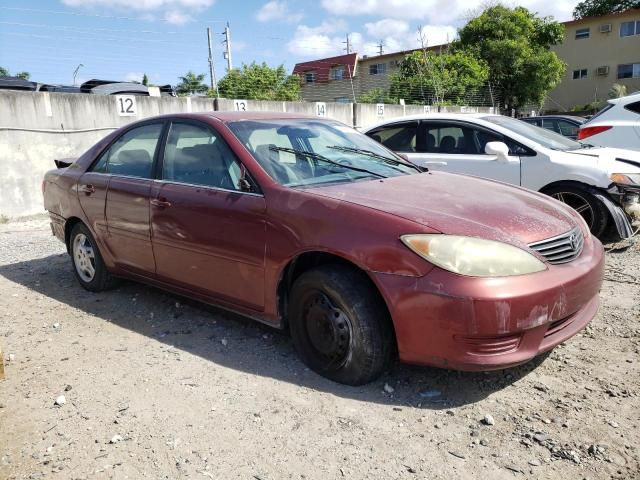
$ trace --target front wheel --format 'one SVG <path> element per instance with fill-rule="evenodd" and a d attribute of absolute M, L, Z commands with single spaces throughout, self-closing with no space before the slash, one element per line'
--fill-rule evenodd
<path fill-rule="evenodd" d="M 609 214 L 602 202 L 584 188 L 566 185 L 562 185 L 543 191 L 548 195 L 566 204 L 579 213 L 584 219 L 593 235 L 600 238 L 606 230 L 609 223 Z"/>
<path fill-rule="evenodd" d="M 69 240 L 69 248 L 75 275 L 82 287 L 89 291 L 96 292 L 102 291 L 110 288 L 115 284 L 115 280 L 108 271 L 101 256 L 94 238 L 86 226 L 82 223 L 78 223 L 73 227 Z"/>
<path fill-rule="evenodd" d="M 373 286 L 362 272 L 340 265 L 326 265 L 305 272 L 296 280 L 290 293 L 289 312 L 289 321 L 291 333 L 295 346 L 303 360 L 312 370 L 336 382 L 351 385 L 362 385 L 375 379 L 383 372 L 389 361 L 393 350 L 394 336 L 386 306 Z"/>

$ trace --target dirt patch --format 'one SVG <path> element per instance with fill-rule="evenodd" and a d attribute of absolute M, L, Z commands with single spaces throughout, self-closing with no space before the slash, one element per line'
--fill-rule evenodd
<path fill-rule="evenodd" d="M 639 478 L 640 292 L 640 250 L 636 247 L 607 254 L 607 273 L 599 315 L 589 328 L 546 357 L 519 368 L 484 375 L 396 365 L 374 384 L 356 388 L 338 385 L 313 374 L 300 362 L 287 335 L 244 319 L 129 281 L 110 293 L 89 294 L 76 283 L 63 245 L 53 238 L 45 219 L 0 225 L 0 340 L 6 359 L 6 380 L 0 383 L 0 479 L 168 478 L 325 479 L 343 478 L 508 479 Z"/>

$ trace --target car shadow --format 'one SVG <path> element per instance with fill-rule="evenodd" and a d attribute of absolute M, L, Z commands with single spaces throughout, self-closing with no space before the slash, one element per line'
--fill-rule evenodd
<path fill-rule="evenodd" d="M 348 398 L 397 406 L 434 409 L 446 409 L 475 403 L 523 378 L 544 360 L 545 355 L 525 365 L 501 371 L 476 373 L 458 372 L 435 368 L 404 365 L 396 361 L 381 378 L 365 386 L 353 387 L 337 384 L 312 372 L 299 360 L 288 334 L 234 314 L 171 294 L 150 286 L 124 281 L 116 289 L 99 293 L 88 293 L 76 282 L 68 255 L 60 254 L 23 262 L 0 266 L 0 275 L 11 281 L 105 321 L 229 368 L 294 384 Z"/>

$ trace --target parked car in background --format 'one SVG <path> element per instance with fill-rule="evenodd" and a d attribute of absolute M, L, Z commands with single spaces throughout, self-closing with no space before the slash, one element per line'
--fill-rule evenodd
<path fill-rule="evenodd" d="M 578 131 L 582 124 L 587 121 L 586 118 L 576 116 L 562 115 L 546 115 L 542 116 L 523 117 L 519 119 L 525 122 L 553 131 L 566 137 L 576 140 Z"/>
<path fill-rule="evenodd" d="M 432 170 L 441 170 L 484 177 L 524 187 L 547 194 L 569 205 L 581 214 L 595 236 L 602 236 L 613 223 L 622 239 L 632 235 L 632 222 L 640 223 L 640 152 L 608 148 L 594 148 L 590 145 L 577 142 L 545 129 L 537 127 L 510 117 L 490 114 L 444 114 L 428 114 L 399 118 L 368 128 L 366 134 L 394 151 L 404 154 L 412 162 Z"/>
<path fill-rule="evenodd" d="M 630 149 L 640 151 L 640 92 L 635 94 L 607 101 L 607 105 L 582 125 L 578 133 L 578 139 L 586 141 L 594 145 L 609 147 Z"/>
<path fill-rule="evenodd" d="M 396 350 L 404 362 L 483 371 L 519 364 L 555 347 L 585 327 L 596 313 L 603 272 L 603 248 L 577 212 L 545 196 L 492 181 L 438 172 L 424 173 L 374 141 L 339 122 L 280 113 L 216 112 L 157 117 L 127 125 L 103 139 L 76 161 L 46 174 L 43 184 L 44 200 L 54 234 L 67 245 L 76 278 L 90 292 L 109 288 L 115 276 L 131 278 L 230 309 L 276 327 L 288 327 L 301 357 L 313 370 L 335 381 L 355 385 L 376 379 Z"/>

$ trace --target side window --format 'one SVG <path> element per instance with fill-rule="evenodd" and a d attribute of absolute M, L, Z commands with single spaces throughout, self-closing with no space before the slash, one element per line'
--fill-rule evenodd
<path fill-rule="evenodd" d="M 640 102 L 635 102 L 630 104 L 629 104 L 624 107 L 625 109 L 635 113 L 640 114 Z"/>
<path fill-rule="evenodd" d="M 559 133 L 565 136 L 569 137 L 573 137 L 577 136 L 577 134 L 579 127 L 569 122 L 562 120 L 558 120 L 557 122 Z"/>
<path fill-rule="evenodd" d="M 476 130 L 463 126 L 447 124 L 435 124 L 426 126 L 424 148 L 426 153 L 457 154 L 473 154 L 484 153 L 482 144 L 482 150 L 481 152 Z"/>
<path fill-rule="evenodd" d="M 548 130 L 558 133 L 557 122 L 556 120 L 552 119 L 542 119 L 542 127 Z"/>
<path fill-rule="evenodd" d="M 110 148 L 103 154 L 90 171 L 143 178 L 151 178 L 153 161 L 164 124 L 158 123 L 138 127 L 128 131 L 112 144 Z"/>
<path fill-rule="evenodd" d="M 235 190 L 239 190 L 239 182 L 241 174 L 240 165 L 235 156 L 226 143 L 210 127 L 184 123 L 172 123 L 170 130 L 164 155 L 162 179 L 172 181 Z"/>
<path fill-rule="evenodd" d="M 370 137 L 391 150 L 398 152 L 405 152 L 410 153 L 416 151 L 416 139 L 418 128 L 417 122 L 411 122 L 409 123 L 397 124 L 379 129 L 369 134 Z"/>

